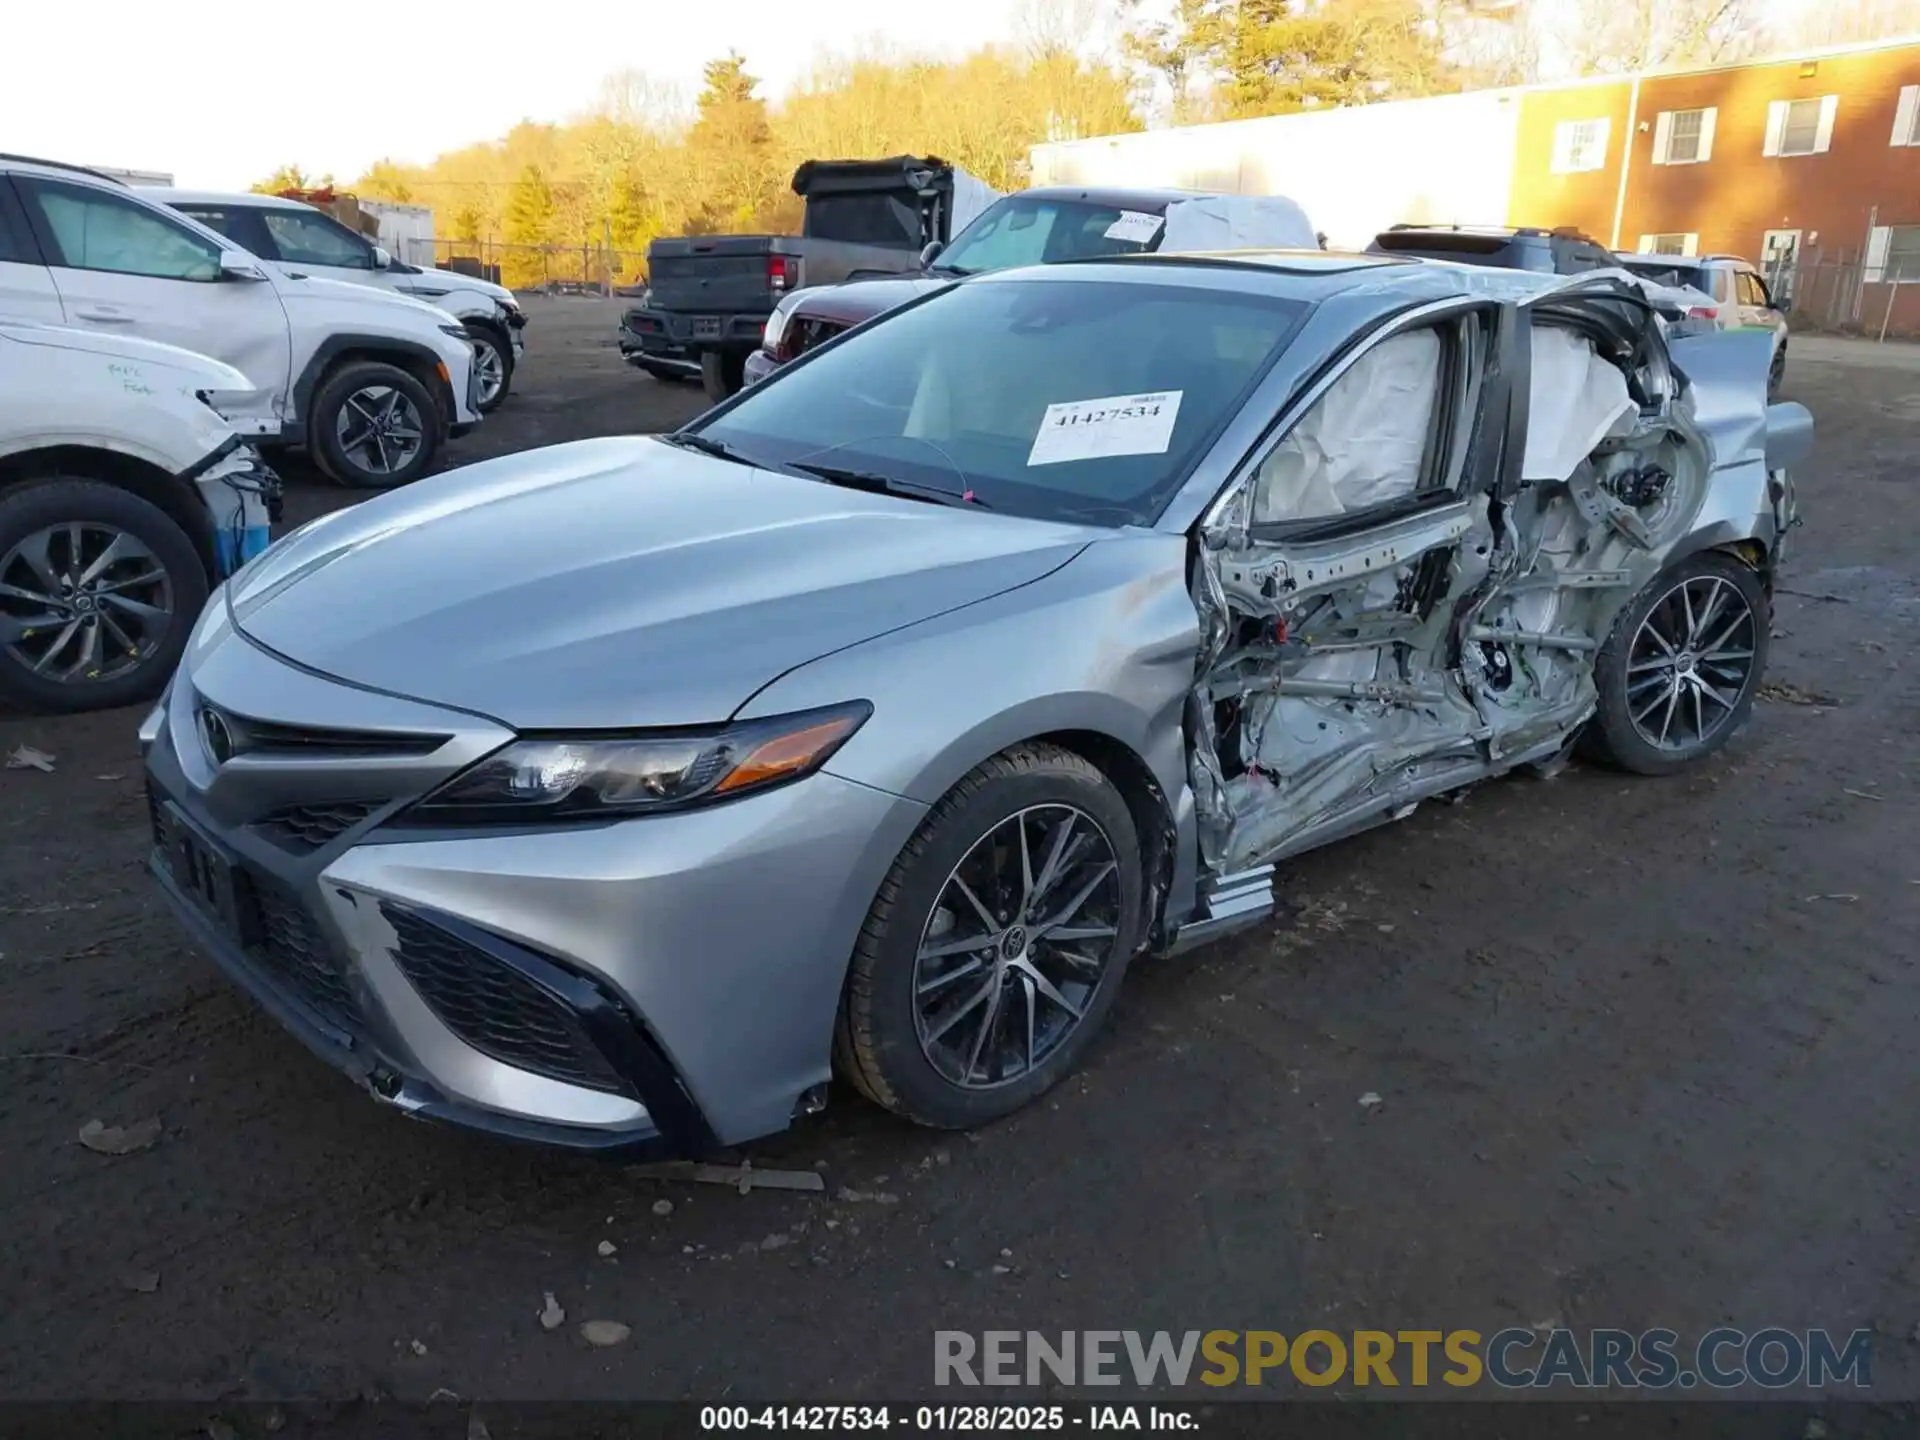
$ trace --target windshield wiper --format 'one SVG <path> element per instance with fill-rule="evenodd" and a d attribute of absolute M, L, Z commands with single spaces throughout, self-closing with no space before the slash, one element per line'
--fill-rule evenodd
<path fill-rule="evenodd" d="M 928 273 L 950 275 L 963 278 L 978 272 L 968 268 L 937 262 L 928 267 Z"/>
<path fill-rule="evenodd" d="M 754 468 L 765 468 L 744 453 L 724 442 L 699 434 L 676 432 L 656 435 L 657 439 L 665 443 Z"/>
<path fill-rule="evenodd" d="M 971 490 L 958 491 L 901 479 L 876 472 L 807 463 L 790 461 L 785 468 L 803 471 L 833 484 L 874 493 L 892 494 L 943 504 L 988 509 L 993 508 Z"/>

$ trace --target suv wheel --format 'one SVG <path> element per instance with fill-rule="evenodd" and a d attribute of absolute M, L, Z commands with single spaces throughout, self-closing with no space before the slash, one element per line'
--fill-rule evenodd
<path fill-rule="evenodd" d="M 499 407 L 510 391 L 514 368 L 514 358 L 510 340 L 497 327 L 479 322 L 468 322 L 465 327 L 475 350 L 474 364 L 478 380 L 477 409 L 484 414 L 490 414 Z"/>
<path fill-rule="evenodd" d="M 75 712 L 135 704 L 158 694 L 173 671 L 209 592 L 209 577 L 193 542 L 173 519 L 145 499 L 111 485 L 76 477 L 52 477 L 0 495 L 0 697 L 40 711 Z"/>
<path fill-rule="evenodd" d="M 408 372 L 385 362 L 360 361 L 345 364 L 325 379 L 316 392 L 310 420 L 309 445 L 320 466 L 334 481 L 352 488 L 382 489 L 405 485 L 429 471 L 440 447 L 439 411 L 425 386 Z"/>
<path fill-rule="evenodd" d="M 1776 400 L 1783 385 L 1786 365 L 1786 346 L 1784 342 L 1777 347 L 1770 366 L 1767 389 L 1767 395 L 1770 403 Z"/>

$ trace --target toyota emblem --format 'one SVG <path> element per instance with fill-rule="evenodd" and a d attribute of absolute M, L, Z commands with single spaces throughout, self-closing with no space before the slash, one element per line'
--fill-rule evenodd
<path fill-rule="evenodd" d="M 226 719 L 218 711 L 204 707 L 200 713 L 200 727 L 207 751 L 215 765 L 223 765 L 233 758 L 236 749 L 233 733 Z"/>

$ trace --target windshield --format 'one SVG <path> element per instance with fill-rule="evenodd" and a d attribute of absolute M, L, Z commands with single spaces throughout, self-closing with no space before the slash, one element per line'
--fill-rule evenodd
<path fill-rule="evenodd" d="M 1136 253 L 1152 249 L 1161 235 L 1162 215 L 1085 202 L 1016 195 L 1000 200 L 977 217 L 940 255 L 935 268 L 967 274 L 1046 263 Z"/>
<path fill-rule="evenodd" d="M 1105 525 L 1150 524 L 1283 345 L 1307 307 L 1304 302 L 1199 286 L 1035 278 L 959 285 L 897 312 L 763 381 L 697 432 L 759 464 L 833 468 L 971 498 L 1000 512 Z"/>

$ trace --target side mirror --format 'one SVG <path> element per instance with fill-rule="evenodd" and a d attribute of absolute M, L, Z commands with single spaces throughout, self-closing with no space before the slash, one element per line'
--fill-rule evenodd
<path fill-rule="evenodd" d="M 219 262 L 220 276 L 223 280 L 257 282 L 265 281 L 267 277 L 265 270 L 253 256 L 243 251 L 221 251 Z"/>
<path fill-rule="evenodd" d="M 930 242 L 923 247 L 919 256 L 919 261 L 922 269 L 930 267 L 944 250 L 945 246 L 944 242 L 936 240 Z"/>
<path fill-rule="evenodd" d="M 383 271 L 392 268 L 393 258 L 390 252 L 383 247 L 374 245 L 371 252 L 373 269 Z"/>
<path fill-rule="evenodd" d="M 1780 295 L 1772 298 L 1772 307 L 1784 314 L 1792 310 L 1792 297 L 1788 295 Z"/>

